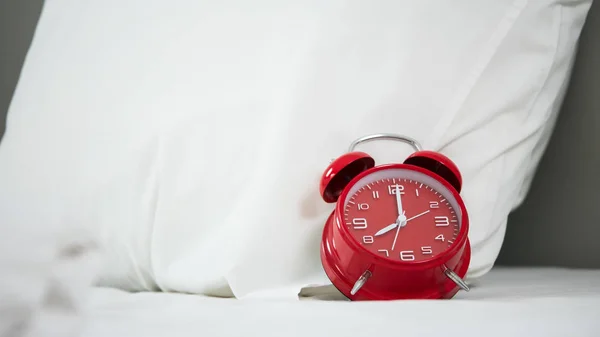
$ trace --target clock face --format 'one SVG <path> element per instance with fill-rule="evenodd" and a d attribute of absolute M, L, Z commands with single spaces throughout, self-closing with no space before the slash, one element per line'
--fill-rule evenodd
<path fill-rule="evenodd" d="M 416 262 L 431 259 L 447 250 L 457 239 L 461 224 L 461 211 L 454 196 L 443 184 L 429 176 L 413 170 L 395 168 L 377 171 L 362 178 L 350 188 L 343 206 L 342 219 L 352 236 L 358 243 L 374 253 L 390 260 L 409 262 Z"/>

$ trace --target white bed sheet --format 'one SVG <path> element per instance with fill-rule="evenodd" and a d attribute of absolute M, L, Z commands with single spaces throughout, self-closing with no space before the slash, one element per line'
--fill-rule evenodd
<path fill-rule="evenodd" d="M 326 336 L 331 337 L 366 336 L 504 336 L 562 336 L 569 337 L 600 336 L 600 270 L 574 270 L 550 268 L 496 268 L 475 285 L 469 293 L 461 292 L 454 300 L 438 301 L 353 302 L 339 300 L 312 299 L 297 301 L 269 299 L 238 300 L 179 294 L 151 293 L 131 294 L 112 289 L 96 288 L 92 294 L 90 316 L 83 337 L 125 337 L 274 336 Z"/>

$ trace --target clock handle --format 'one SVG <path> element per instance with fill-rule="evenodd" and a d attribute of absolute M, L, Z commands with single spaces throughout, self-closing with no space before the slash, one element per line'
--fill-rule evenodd
<path fill-rule="evenodd" d="M 466 282 L 452 270 L 444 265 L 444 272 L 447 277 L 463 290 L 468 292 L 470 289 Z"/>
<path fill-rule="evenodd" d="M 422 147 L 415 139 L 408 137 L 400 135 L 384 133 L 375 134 L 364 136 L 353 141 L 349 147 L 348 152 L 351 152 L 361 143 L 377 139 L 397 140 L 408 144 L 412 146 L 415 151 L 421 151 Z"/>

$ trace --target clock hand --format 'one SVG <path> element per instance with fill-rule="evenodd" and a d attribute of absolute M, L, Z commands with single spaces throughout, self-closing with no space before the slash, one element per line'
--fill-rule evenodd
<path fill-rule="evenodd" d="M 385 231 L 381 230 L 380 232 L 383 231 L 383 233 L 378 234 L 380 235 L 394 228 L 394 227 L 398 227 L 397 228 L 396 234 L 393 245 L 392 250 L 395 245 L 396 241 L 400 228 L 406 225 L 406 217 L 404 214 L 399 186 L 400 185 L 396 184 L 395 189 L 395 195 L 398 214 L 398 217 L 396 221 L 395 226 L 391 226 L 388 230 L 387 226 Z"/>
<path fill-rule="evenodd" d="M 397 221 L 397 222 L 391 224 L 381 229 L 373 235 L 375 236 L 379 236 L 384 234 L 395 228 L 396 228 L 401 221 Z M 430 212 L 430 210 L 426 210 L 428 211 L 423 212 L 408 219 L 406 219 L 406 223 L 414 219 L 424 215 Z"/>
<path fill-rule="evenodd" d="M 430 212 L 430 210 L 426 210 L 428 211 L 423 212 L 408 219 L 405 221 L 407 222 L 419 217 L 424 215 Z"/>
<path fill-rule="evenodd" d="M 407 221 L 407 220 L 403 213 L 398 219 L 400 222 L 398 224 L 394 240 L 392 246 L 391 250 L 393 251 L 397 240 L 400 229 L 406 225 Z"/>
<path fill-rule="evenodd" d="M 397 185 L 396 183 L 395 189 L 396 187 L 395 192 L 397 208 L 399 218 L 397 219 L 400 219 L 400 216 L 404 214 L 400 192 L 398 183 Z"/>
<path fill-rule="evenodd" d="M 395 222 L 383 228 L 374 234 L 374 236 L 379 236 L 384 234 L 397 227 L 399 223 Z"/>

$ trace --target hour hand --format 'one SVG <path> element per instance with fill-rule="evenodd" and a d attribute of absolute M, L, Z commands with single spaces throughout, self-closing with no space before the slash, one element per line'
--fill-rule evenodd
<path fill-rule="evenodd" d="M 399 223 L 395 222 L 383 228 L 374 234 L 374 236 L 379 236 L 384 234 L 392 230 L 398 226 L 398 224 Z"/>

